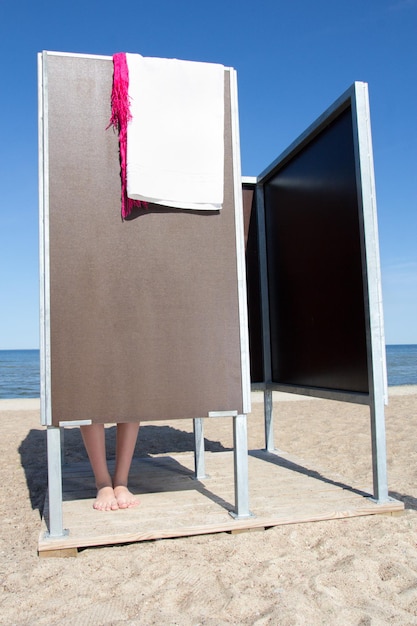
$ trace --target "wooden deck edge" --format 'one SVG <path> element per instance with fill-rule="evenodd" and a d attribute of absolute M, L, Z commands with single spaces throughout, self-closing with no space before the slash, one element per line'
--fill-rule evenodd
<path fill-rule="evenodd" d="M 284 525 L 353 518 L 379 514 L 390 515 L 403 513 L 405 507 L 403 502 L 395 500 L 379 503 L 364 498 L 365 502 L 363 507 L 356 508 L 349 510 L 307 516 L 300 514 L 287 517 L 253 517 L 237 520 L 231 517 L 223 523 L 176 528 L 143 532 L 112 534 L 95 537 L 82 537 L 70 532 L 62 537 L 48 538 L 44 530 L 40 533 L 38 545 L 38 554 L 45 557 L 50 556 L 75 556 L 75 551 L 81 548 L 133 543 L 158 539 L 168 539 L 191 536 L 227 532 L 234 534 L 246 531 L 264 529 Z M 58 551 L 62 554 L 51 554 Z"/>
<path fill-rule="evenodd" d="M 78 556 L 78 550 L 77 546 L 72 548 L 52 549 L 38 550 L 38 554 L 40 558 L 72 558 Z"/>

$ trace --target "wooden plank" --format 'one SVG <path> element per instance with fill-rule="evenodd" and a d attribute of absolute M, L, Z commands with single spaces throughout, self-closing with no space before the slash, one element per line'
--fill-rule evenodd
<path fill-rule="evenodd" d="M 38 555 L 42 558 L 72 558 L 78 556 L 78 549 L 75 547 L 71 548 L 56 549 L 40 551 Z"/>
<path fill-rule="evenodd" d="M 66 556 L 66 552 L 84 547 L 107 545 L 221 532 L 239 532 L 268 528 L 273 526 L 379 514 L 389 514 L 403 511 L 404 503 L 393 500 L 379 505 L 366 495 L 366 490 L 315 470 L 281 452 L 278 458 L 271 458 L 269 453 L 257 449 L 249 454 L 249 466 L 250 507 L 255 516 L 237 521 L 229 513 L 234 507 L 233 452 L 206 453 L 206 468 L 211 477 L 198 482 L 193 478 L 194 456 L 189 453 L 140 459 L 136 459 L 132 465 L 132 490 L 139 495 L 141 505 L 133 509 L 104 512 L 95 511 L 92 506 L 94 501 L 93 478 L 86 465 L 79 464 L 66 467 L 63 480 L 63 508 L 64 526 L 70 532 L 62 538 L 50 538 L 44 535 L 47 528 L 47 502 L 38 546 L 39 554 L 46 556 L 53 552 Z"/>

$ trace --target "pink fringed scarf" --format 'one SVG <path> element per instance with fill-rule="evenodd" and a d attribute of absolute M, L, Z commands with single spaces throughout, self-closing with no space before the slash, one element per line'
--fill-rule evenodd
<path fill-rule="evenodd" d="M 127 63 L 125 53 L 118 53 L 113 56 L 114 71 L 113 76 L 113 84 L 111 98 L 111 115 L 110 122 L 108 127 L 112 126 L 118 131 L 119 141 L 121 176 L 121 214 L 123 219 L 130 215 L 134 207 L 147 208 L 148 203 L 137 200 L 133 200 L 127 196 L 126 166 L 127 160 L 127 129 L 128 123 L 131 119 L 129 97 L 128 93 L 129 81 L 129 76 Z"/>

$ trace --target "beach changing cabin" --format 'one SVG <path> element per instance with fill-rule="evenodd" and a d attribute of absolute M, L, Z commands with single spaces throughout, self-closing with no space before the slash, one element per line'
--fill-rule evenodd
<path fill-rule="evenodd" d="M 138 202 L 123 217 L 123 161 L 118 134 L 109 126 L 114 66 L 112 57 L 44 52 L 39 57 L 40 232 L 41 282 L 41 415 L 48 434 L 48 529 L 41 549 L 46 550 L 66 536 L 62 513 L 61 441 L 63 428 L 98 422 L 194 420 L 195 478 L 205 477 L 203 419 L 230 417 L 233 421 L 234 506 L 228 509 L 235 519 L 217 526 L 218 531 L 230 529 L 230 524 L 275 525 L 277 518 L 255 521 L 249 506 L 246 418 L 251 409 L 251 386 L 264 391 L 266 452 L 273 453 L 272 391 L 276 390 L 367 404 L 370 408 L 375 501 L 388 502 L 385 453 L 384 410 L 386 383 L 378 240 L 367 84 L 357 82 L 257 178 L 241 178 L 236 77 L 235 69 L 221 67 L 221 102 L 222 158 L 220 203 L 198 206 L 198 180 L 191 197 L 169 203 L 155 197 L 149 190 L 134 196 Z M 151 183 L 167 178 L 158 171 L 152 171 Z M 184 158 L 181 144 L 171 160 Z M 139 137 L 150 140 L 146 124 Z M 152 140 L 144 154 L 153 158 Z M 172 103 L 157 101 L 163 112 Z M 141 174 L 148 164 L 142 160 L 137 169 Z"/>

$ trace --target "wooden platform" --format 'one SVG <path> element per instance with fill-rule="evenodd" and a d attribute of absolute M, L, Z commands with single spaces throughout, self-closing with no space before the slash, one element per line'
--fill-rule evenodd
<path fill-rule="evenodd" d="M 194 457 L 191 453 L 135 459 L 132 466 L 130 487 L 134 493 L 140 494 L 141 505 L 137 508 L 106 513 L 96 511 L 91 507 L 95 496 L 94 480 L 88 463 L 80 463 L 63 467 L 63 510 L 64 526 L 69 533 L 63 538 L 47 538 L 48 506 L 47 501 L 38 546 L 39 556 L 75 556 L 78 548 L 126 543 L 165 538 L 266 528 L 279 525 L 404 511 L 404 503 L 394 500 L 381 504 L 374 502 L 369 494 L 359 486 L 351 486 L 336 477 L 331 477 L 280 451 L 269 453 L 263 450 L 251 450 L 249 454 L 249 483 L 251 518 L 236 520 L 229 513 L 234 507 L 233 452 L 206 453 L 206 471 L 209 477 L 201 481 L 193 479 Z"/>

